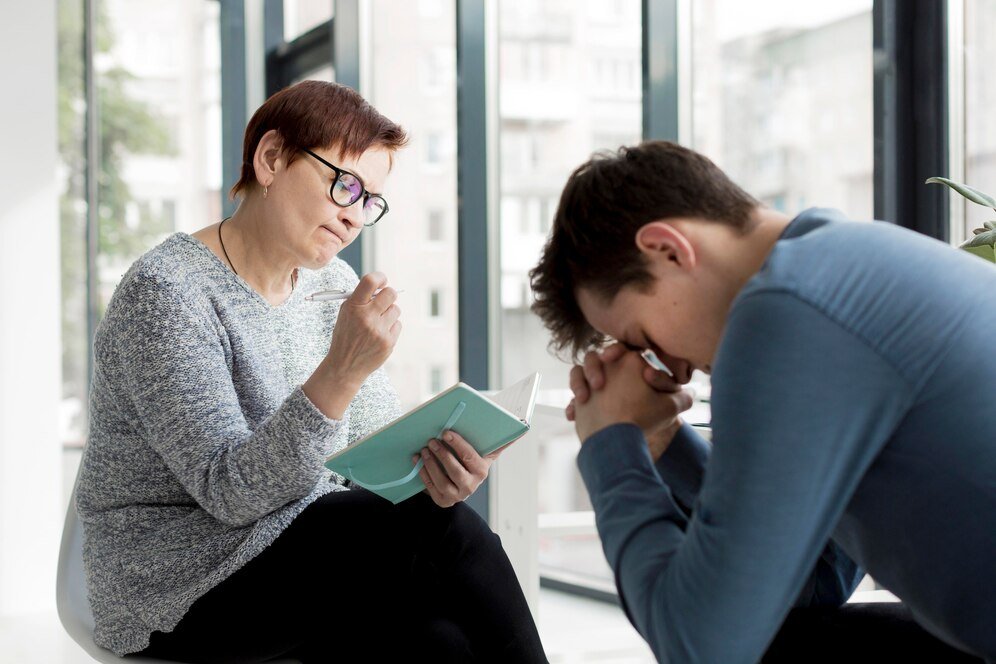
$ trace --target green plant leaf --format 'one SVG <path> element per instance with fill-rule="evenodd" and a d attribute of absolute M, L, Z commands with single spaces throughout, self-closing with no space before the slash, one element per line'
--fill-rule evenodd
<path fill-rule="evenodd" d="M 996 201 L 993 197 L 970 186 L 956 182 L 947 178 L 939 177 L 930 177 L 924 183 L 935 183 L 947 185 L 967 199 L 973 202 L 996 210 Z"/>
<path fill-rule="evenodd" d="M 966 251 L 982 258 L 996 264 L 996 247 L 989 245 L 974 247 L 968 247 L 962 244 L 962 248 Z"/>
<path fill-rule="evenodd" d="M 991 246 L 996 245 L 996 230 L 987 230 L 976 235 L 965 242 L 961 247 L 970 247 Z"/>

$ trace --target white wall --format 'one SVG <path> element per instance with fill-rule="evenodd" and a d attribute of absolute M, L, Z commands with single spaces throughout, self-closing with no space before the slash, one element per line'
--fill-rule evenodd
<path fill-rule="evenodd" d="M 5 8 L 17 16 L 0 22 L 0 45 L 5 66 L 0 67 L 0 131 L 3 137 L 0 164 L 0 616 L 43 610 L 54 610 L 55 574 L 62 518 L 62 471 L 57 417 L 61 391 L 60 286 L 56 106 L 56 2 L 24 2 Z"/>

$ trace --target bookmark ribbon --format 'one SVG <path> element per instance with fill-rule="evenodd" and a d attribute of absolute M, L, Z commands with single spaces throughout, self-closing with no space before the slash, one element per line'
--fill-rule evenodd
<path fill-rule="evenodd" d="M 364 488 L 370 490 L 379 490 L 391 488 L 403 485 L 409 482 L 417 476 L 424 464 L 421 457 L 411 471 L 403 477 L 399 479 L 383 483 L 367 483 L 357 478 L 354 474 L 351 466 L 347 469 L 347 473 L 351 481 Z M 466 402 L 460 401 L 436 437 L 441 439 L 444 432 L 454 426 L 462 415 L 466 408 Z"/>

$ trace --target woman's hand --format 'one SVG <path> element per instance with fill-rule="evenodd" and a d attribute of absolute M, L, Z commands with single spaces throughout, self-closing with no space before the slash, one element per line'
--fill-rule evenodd
<path fill-rule="evenodd" d="M 363 276 L 351 297 L 342 303 L 333 333 L 331 345 L 326 359 L 345 382 L 351 384 L 360 384 L 387 360 L 393 350 L 401 331 L 400 309 L 396 303 L 398 292 L 387 286 L 387 277 L 378 271 Z M 374 296 L 378 288 L 382 290 Z"/>
<path fill-rule="evenodd" d="M 385 362 L 393 350 L 401 330 L 400 309 L 396 304 L 397 292 L 387 286 L 387 277 L 381 273 L 375 272 L 362 277 L 351 297 L 342 303 L 334 329 L 329 352 L 319 366 L 303 386 L 305 394 L 319 410 L 331 419 L 339 420 L 368 376 Z M 383 289 L 375 296 L 377 289 Z"/>
<path fill-rule="evenodd" d="M 475 448 L 456 432 L 448 431 L 442 436 L 443 442 L 436 439 L 429 440 L 428 447 L 421 450 L 421 457 L 425 466 L 418 472 L 428 493 L 436 504 L 442 507 L 450 507 L 470 496 L 485 480 L 493 463 L 508 445 L 482 457 Z M 417 462 L 419 457 L 415 456 L 412 463 Z"/>

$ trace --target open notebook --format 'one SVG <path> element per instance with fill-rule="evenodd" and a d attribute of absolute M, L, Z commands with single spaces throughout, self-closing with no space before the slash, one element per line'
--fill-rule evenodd
<path fill-rule="evenodd" d="M 397 504 L 425 489 L 418 472 L 423 462 L 412 464 L 412 458 L 433 438 L 438 438 L 447 428 L 455 431 L 475 447 L 482 456 L 492 452 L 522 436 L 529 428 L 541 375 L 536 373 L 489 397 L 462 383 L 458 383 L 388 424 L 328 458 L 325 466 L 355 483 Z"/>

